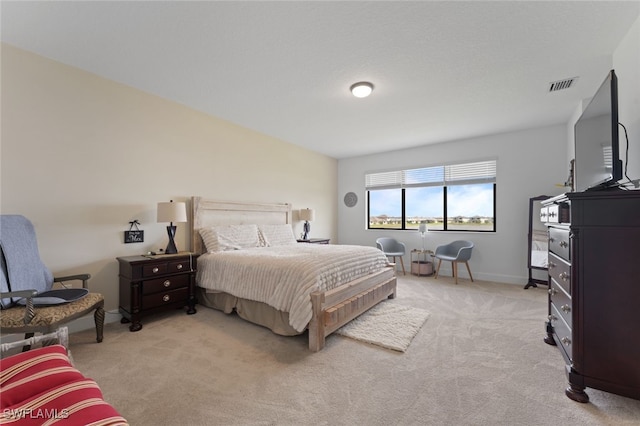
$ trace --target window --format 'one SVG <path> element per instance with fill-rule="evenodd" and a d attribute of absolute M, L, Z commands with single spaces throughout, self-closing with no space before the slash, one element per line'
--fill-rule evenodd
<path fill-rule="evenodd" d="M 371 173 L 365 176 L 368 207 L 368 229 L 384 229 L 417 230 L 420 223 L 426 223 L 429 230 L 467 231 L 484 231 L 495 232 L 495 200 L 496 160 L 469 163 L 455 164 L 387 172 Z"/>

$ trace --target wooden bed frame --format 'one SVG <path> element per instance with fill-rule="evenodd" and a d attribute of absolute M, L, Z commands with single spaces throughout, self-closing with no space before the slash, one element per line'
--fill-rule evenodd
<path fill-rule="evenodd" d="M 316 291 L 311 294 L 312 318 L 308 326 L 310 351 L 318 351 L 324 347 L 327 336 L 380 302 L 388 298 L 396 298 L 396 285 L 395 264 L 390 264 L 380 271 L 357 279 L 325 292 Z M 209 200 L 199 197 L 192 197 L 190 209 L 191 251 L 198 254 L 206 252 L 198 229 L 207 226 L 241 224 L 292 224 L 292 212 L 290 204 L 270 204 L 229 202 Z"/>

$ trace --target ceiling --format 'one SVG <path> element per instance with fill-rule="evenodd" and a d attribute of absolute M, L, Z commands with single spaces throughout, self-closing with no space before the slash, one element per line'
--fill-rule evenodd
<path fill-rule="evenodd" d="M 164 2 L 21 2 L 1 1 L 1 41 L 182 104 L 254 130 L 338 159 L 504 132 L 567 122 L 580 101 L 593 95 L 612 65 L 612 53 L 640 13 L 640 1 L 540 1 L 459 1 L 431 2 L 380 1 L 194 2 L 182 1 Z M 363 79 L 375 85 L 372 96 L 360 100 L 349 93 L 350 85 Z M 549 93 L 550 82 L 578 76 L 571 88 Z M 625 79 L 638 77 L 618 75 L 621 89 Z"/>

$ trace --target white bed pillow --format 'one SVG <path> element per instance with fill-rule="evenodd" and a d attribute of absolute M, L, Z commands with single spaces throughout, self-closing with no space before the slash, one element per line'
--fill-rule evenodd
<path fill-rule="evenodd" d="M 237 250 L 261 246 L 259 238 L 258 229 L 256 225 L 226 225 L 222 226 L 216 226 L 205 228 L 201 228 L 199 231 L 205 245 L 207 252 L 212 253 L 231 250 Z"/>
<path fill-rule="evenodd" d="M 278 246 L 293 245 L 297 243 L 293 230 L 290 224 L 265 225 L 261 223 L 258 228 L 265 246 Z"/>

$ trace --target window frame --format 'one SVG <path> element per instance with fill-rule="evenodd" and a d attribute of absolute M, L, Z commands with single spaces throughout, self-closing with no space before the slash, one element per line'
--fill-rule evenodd
<path fill-rule="evenodd" d="M 407 228 L 406 203 L 406 188 L 436 186 L 443 188 L 443 229 L 429 229 L 430 232 L 477 232 L 484 233 L 491 232 L 495 233 L 497 229 L 497 159 L 490 159 L 415 168 L 411 169 L 365 173 L 365 186 L 367 207 L 366 212 L 366 229 L 378 231 L 383 230 L 406 231 L 415 231 L 415 228 Z M 492 192 L 493 224 L 492 229 L 449 229 L 448 204 L 448 187 L 462 184 L 466 185 L 483 184 L 492 183 Z M 371 227 L 371 192 L 384 189 L 401 189 L 401 222 L 400 227 Z M 423 175 L 425 180 L 421 182 L 415 180 L 411 182 L 412 177 Z M 438 175 L 442 176 L 438 179 L 433 178 Z"/>

